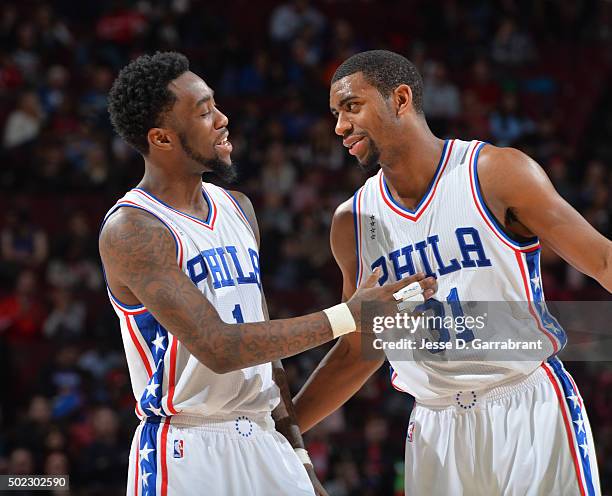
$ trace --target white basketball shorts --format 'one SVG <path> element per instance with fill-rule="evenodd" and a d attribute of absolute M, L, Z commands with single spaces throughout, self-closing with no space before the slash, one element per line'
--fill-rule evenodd
<path fill-rule="evenodd" d="M 544 363 L 522 382 L 482 391 L 461 391 L 450 399 L 424 404 L 416 403 L 410 419 L 406 442 L 405 477 L 405 494 L 412 496 L 485 496 L 503 495 L 508 496 L 592 496 L 601 494 L 594 444 L 588 418 L 576 385 L 559 360 L 554 358 Z"/>
<path fill-rule="evenodd" d="M 274 423 L 269 413 L 258 418 L 237 414 L 229 418 L 191 417 L 179 414 L 171 417 L 146 419 L 136 429 L 130 452 L 127 496 L 188 496 L 195 495 L 218 496 L 268 496 L 272 495 L 313 496 L 314 490 L 305 469 L 287 440 L 274 429 Z"/>

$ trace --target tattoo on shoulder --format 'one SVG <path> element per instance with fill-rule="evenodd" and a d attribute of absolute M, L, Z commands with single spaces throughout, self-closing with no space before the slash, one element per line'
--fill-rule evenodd
<path fill-rule="evenodd" d="M 174 254 L 174 242 L 167 228 L 144 212 L 122 212 L 120 217 L 115 217 L 105 226 L 101 239 L 101 253 L 104 258 L 108 257 L 109 264 L 120 279 L 128 286 L 137 285 L 153 274 L 152 265 L 163 265 L 175 261 Z"/>

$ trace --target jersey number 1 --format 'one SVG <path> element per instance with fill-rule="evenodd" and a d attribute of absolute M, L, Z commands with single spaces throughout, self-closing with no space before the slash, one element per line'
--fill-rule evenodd
<path fill-rule="evenodd" d="M 237 323 L 244 323 L 244 319 L 242 313 L 241 308 L 239 304 L 236 304 L 232 312 L 232 315 Z"/>

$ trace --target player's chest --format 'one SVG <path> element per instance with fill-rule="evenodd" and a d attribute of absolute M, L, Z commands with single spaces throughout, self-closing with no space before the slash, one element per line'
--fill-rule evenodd
<path fill-rule="evenodd" d="M 416 223 L 390 215 L 386 212 L 369 212 L 363 221 L 361 240 L 361 255 L 369 268 L 381 267 L 385 278 L 397 280 L 417 272 L 423 272 L 428 275 L 439 277 L 469 269 L 493 267 L 494 261 L 494 254 L 487 237 L 487 232 L 481 224 L 468 217 L 462 218 L 459 214 L 442 218 L 434 213 L 424 216 Z"/>
<path fill-rule="evenodd" d="M 184 270 L 188 276 L 196 286 L 206 287 L 215 292 L 230 287 L 244 287 L 250 285 L 261 288 L 261 281 L 258 249 L 253 233 L 239 225 L 234 226 L 225 226 L 225 229 L 217 229 L 207 232 L 197 231 L 185 232 L 184 243 L 185 247 Z"/>

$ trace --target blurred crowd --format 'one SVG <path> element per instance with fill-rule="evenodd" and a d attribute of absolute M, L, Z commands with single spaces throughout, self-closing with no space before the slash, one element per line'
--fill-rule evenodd
<path fill-rule="evenodd" d="M 262 275 L 272 318 L 291 316 L 333 305 L 340 297 L 341 277 L 329 250 L 328 235 L 333 210 L 362 184 L 365 178 L 336 138 L 328 108 L 328 83 L 337 65 L 356 51 L 383 47 L 403 53 L 417 65 L 425 80 L 424 109 L 431 127 L 441 137 L 475 138 L 522 149 L 542 164 L 558 191 L 602 233 L 611 238 L 612 93 L 612 3 L 601 0 L 474 0 L 464 1 L 393 0 L 249 1 L 155 0 L 97 2 L 6 0 L 0 10 L 0 141 L 0 473 L 70 474 L 73 494 L 123 494 L 129 446 L 137 422 L 118 324 L 108 303 L 97 250 L 97 233 L 103 213 L 128 189 L 136 185 L 144 169 L 141 157 L 113 134 L 106 111 L 106 95 L 118 70 L 137 55 L 158 50 L 178 50 L 189 56 L 193 69 L 215 89 L 217 102 L 227 115 L 240 181 L 236 186 L 254 201 L 262 237 L 261 259 Z M 403 494 L 403 449 L 412 398 L 391 388 L 385 365 L 352 400 L 305 437 L 318 474 L 332 496 Z M 589 410 L 598 450 L 603 489 L 612 487 L 612 368 L 606 363 L 569 363 Z M 545 248 L 542 258 L 548 300 L 610 300 L 610 295 Z M 328 349 L 323 347 L 285 361 L 292 388 L 295 393 Z"/>

